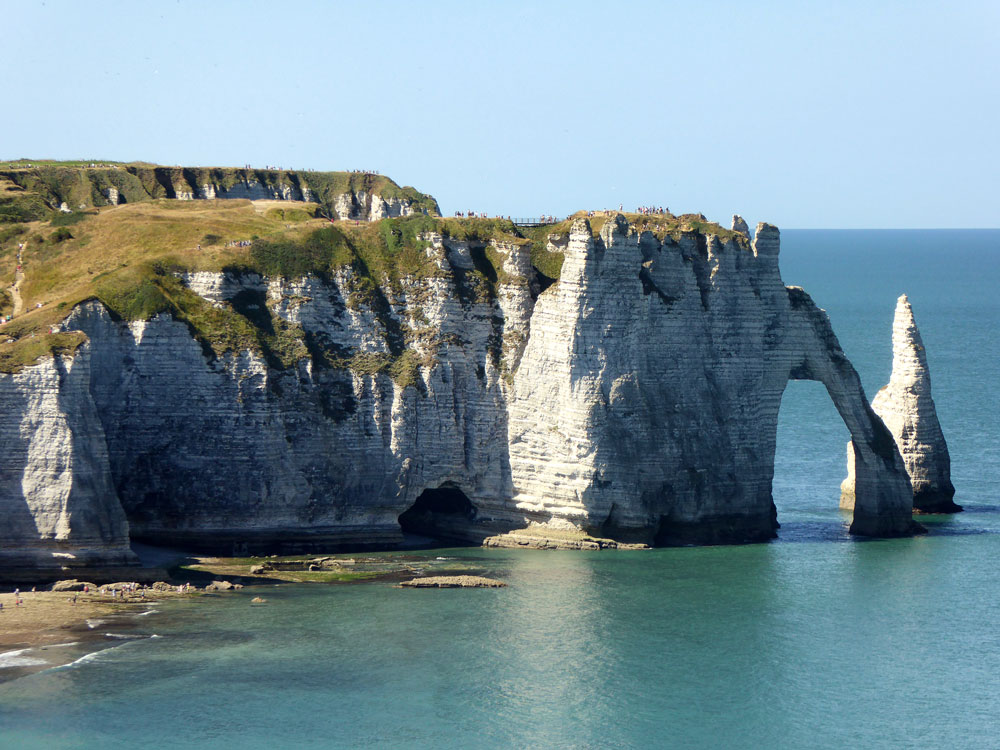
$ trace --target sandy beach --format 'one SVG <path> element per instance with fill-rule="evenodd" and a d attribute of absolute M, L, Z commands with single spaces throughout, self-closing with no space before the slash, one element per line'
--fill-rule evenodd
<path fill-rule="evenodd" d="M 88 625 L 88 621 L 139 614 L 161 601 L 229 590 L 230 582 L 234 587 L 288 583 L 314 583 L 341 584 L 406 579 L 433 569 L 446 568 L 448 572 L 461 573 L 467 572 L 460 562 L 416 561 L 404 555 L 359 557 L 349 555 L 232 558 L 190 555 L 182 551 L 135 545 L 145 565 L 172 569 L 168 579 L 171 585 L 140 586 L 123 596 L 112 596 L 112 590 L 125 584 L 119 583 L 90 587 L 89 591 L 33 591 L 22 586 L 19 596 L 22 604 L 16 605 L 14 592 L 0 593 L 0 655 L 8 650 L 98 638 L 102 635 Z M 187 584 L 185 591 L 177 591 L 178 584 Z M 222 588 L 215 589 L 212 582 L 222 582 Z"/>
<path fill-rule="evenodd" d="M 76 604 L 73 603 L 74 592 L 28 591 L 20 593 L 21 604 L 16 606 L 14 593 L 0 593 L 0 602 L 3 606 L 0 616 L 0 653 L 12 649 L 40 646 L 95 637 L 95 631 L 86 623 L 106 617 L 142 613 L 161 599 L 188 595 L 171 592 L 155 592 L 155 597 L 147 596 L 146 600 L 136 597 L 123 601 L 104 594 L 76 592 Z"/>

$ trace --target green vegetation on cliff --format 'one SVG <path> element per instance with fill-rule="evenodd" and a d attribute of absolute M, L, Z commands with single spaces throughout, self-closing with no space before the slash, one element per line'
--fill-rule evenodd
<path fill-rule="evenodd" d="M 85 335 L 80 332 L 51 333 L 37 334 L 33 333 L 18 342 L 17 347 L 10 344 L 0 344 L 0 373 L 15 373 L 36 362 L 44 356 L 55 356 L 67 354 L 72 354 L 87 340 Z"/>
<path fill-rule="evenodd" d="M 102 162 L 99 166 L 34 162 L 32 168 L 0 163 L 0 291 L 0 314 L 12 314 L 17 245 L 23 244 L 24 278 L 18 287 L 22 313 L 0 328 L 0 371 L 12 371 L 50 352 L 79 346 L 77 335 L 51 333 L 82 300 L 98 299 L 120 320 L 143 320 L 165 313 L 186 325 L 210 357 L 249 349 L 263 355 L 273 368 L 289 368 L 307 356 L 318 366 L 345 369 L 364 374 L 387 373 L 402 385 L 418 384 L 420 371 L 441 341 L 433 340 L 411 281 L 439 277 L 452 279 L 462 305 L 492 301 L 501 283 L 533 284 L 537 276 L 514 277 L 504 268 L 509 249 L 529 245 L 531 261 L 543 285 L 558 279 L 570 227 L 583 213 L 544 227 L 521 228 L 504 219 L 440 218 L 433 199 L 378 175 L 213 168 L 181 168 Z M 275 314 L 264 298 L 234 299 L 219 307 L 196 295 L 183 281 L 185 274 L 201 271 L 261 274 L 267 277 L 337 276 L 347 307 L 371 310 L 386 332 L 389 352 L 378 354 L 343 351 L 321 342 Z M 340 195 L 363 191 L 388 199 L 403 197 L 428 212 L 374 222 L 328 221 L 326 207 Z M 315 201 L 173 200 L 168 196 L 195 192 L 206 184 L 222 190 L 247 181 L 308 191 Z M 735 235 L 698 215 L 628 216 L 639 231 L 651 231 L 662 239 L 693 231 L 729 238 Z M 440 250 L 429 250 L 437 236 L 447 243 L 466 243 L 470 265 L 455 268 L 442 260 Z M 405 295 L 411 323 L 402 323 L 394 311 Z M 591 231 L 597 236 L 610 216 L 590 217 Z M 106 205 L 112 187 L 124 204 Z M 412 347 L 420 336 L 422 354 Z M 73 210 L 55 210 L 64 202 Z"/>
<path fill-rule="evenodd" d="M 0 328 L 0 353 L 13 369 L 49 351 L 38 343 L 82 301 L 96 298 L 121 320 L 145 320 L 163 312 L 186 324 L 210 357 L 247 349 L 261 353 L 272 367 L 287 368 L 312 355 L 320 366 L 343 368 L 362 373 L 387 373 L 403 386 L 417 383 L 420 366 L 429 363 L 410 348 L 407 335 L 392 318 L 386 294 L 400 295 L 404 279 L 447 274 L 424 252 L 428 232 L 482 244 L 494 238 L 523 244 L 510 222 L 446 219 L 421 215 L 375 222 L 333 222 L 311 218 L 310 204 L 290 202 L 276 209 L 269 201 L 262 205 L 243 200 L 211 201 L 157 200 L 50 216 L 45 220 L 13 225 L 0 231 L 0 288 L 13 284 L 17 243 L 24 243 L 25 278 L 20 288 L 26 312 Z M 310 275 L 325 277 L 350 267 L 348 288 L 344 290 L 349 304 L 372 307 L 392 338 L 390 353 L 379 355 L 324 350 L 306 339 L 301 327 L 290 325 L 273 313 L 264 300 L 234 300 L 220 309 L 192 292 L 181 279 L 185 273 L 202 271 L 247 273 L 294 278 Z M 484 299 L 495 294 L 495 282 L 503 275 L 501 256 L 484 252 L 487 268 L 465 272 L 467 286 Z M 0 302 L 6 311 L 12 308 L 9 292 Z"/>
<path fill-rule="evenodd" d="M 116 203 L 109 196 L 117 194 L 117 203 L 135 203 L 163 198 L 200 197 L 206 187 L 218 193 L 241 187 L 259 186 L 267 191 L 299 197 L 308 196 L 330 215 L 333 207 L 341 195 L 365 192 L 385 199 L 406 199 L 417 212 L 436 215 L 440 213 L 435 199 L 410 187 L 401 187 L 386 176 L 356 172 L 330 172 L 220 167 L 168 167 L 143 163 L 85 162 L 21 162 L 0 162 L 0 222 L 37 220 L 64 204 L 71 209 L 107 206 Z M 20 193 L 20 198 L 4 197 L 4 192 Z"/>

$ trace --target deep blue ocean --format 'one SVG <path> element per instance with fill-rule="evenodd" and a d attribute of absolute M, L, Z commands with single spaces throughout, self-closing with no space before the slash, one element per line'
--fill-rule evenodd
<path fill-rule="evenodd" d="M 455 557 L 510 584 L 499 590 L 405 590 L 386 584 L 284 586 L 266 590 L 268 606 L 249 607 L 253 589 L 199 602 L 175 602 L 144 619 L 140 631 L 162 637 L 124 641 L 75 663 L 0 684 L 0 748 L 441 748 L 996 748 L 1000 746 L 1000 403 L 995 389 L 1000 368 L 1000 230 L 866 231 L 789 230 L 783 233 L 781 264 L 785 284 L 801 285 L 828 311 L 842 346 L 859 371 L 870 398 L 887 380 L 891 364 L 891 325 L 896 297 L 908 293 L 926 346 L 939 417 L 951 451 L 956 499 L 967 511 L 952 517 L 925 517 L 929 535 L 903 540 L 864 541 L 847 536 L 848 518 L 837 508 L 848 434 L 820 383 L 790 383 L 781 408 L 774 492 L 781 529 L 771 544 L 595 553 L 460 549 L 425 553 Z"/>

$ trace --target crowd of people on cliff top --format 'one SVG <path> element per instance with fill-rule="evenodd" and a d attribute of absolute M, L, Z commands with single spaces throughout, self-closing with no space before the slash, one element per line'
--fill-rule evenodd
<path fill-rule="evenodd" d="M 18 162 L 8 162 L 9 168 L 16 169 L 23 169 L 34 168 L 39 165 L 29 162 L 22 163 Z M 106 168 L 117 169 L 120 167 L 116 164 L 90 163 L 85 166 L 88 168 Z"/>
<path fill-rule="evenodd" d="M 639 206 L 635 212 L 643 215 L 661 215 L 668 214 L 670 210 L 666 207 L 660 206 Z"/>
<path fill-rule="evenodd" d="M 351 170 L 346 170 L 350 173 L 355 174 L 376 175 L 380 174 L 378 170 L 368 170 L 355 169 Z M 279 165 L 265 165 L 264 170 L 284 171 L 284 167 Z M 305 168 L 290 171 L 307 172 L 314 172 L 317 170 Z M 251 164 L 247 163 L 243 165 L 243 169 L 250 171 L 254 169 Z"/>
<path fill-rule="evenodd" d="M 468 211 L 464 212 L 460 211 L 455 211 L 454 216 L 458 218 L 480 218 L 485 219 L 490 218 L 487 212 L 482 212 Z M 537 223 L 548 224 L 555 223 L 559 221 L 556 216 L 548 215 L 543 215 L 537 219 Z M 496 215 L 491 218 L 500 219 L 505 219 L 509 221 L 514 221 L 510 216 Z M 530 220 L 535 222 L 535 219 Z"/>

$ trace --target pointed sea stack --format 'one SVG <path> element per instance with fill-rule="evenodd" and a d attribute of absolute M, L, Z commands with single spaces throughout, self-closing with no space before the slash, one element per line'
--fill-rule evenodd
<path fill-rule="evenodd" d="M 940 426 L 931 392 L 931 385 L 924 347 L 907 296 L 903 294 L 897 301 L 893 329 L 893 366 L 889 383 L 880 390 L 872 402 L 872 407 L 892 434 L 902 456 L 912 484 L 915 511 L 925 513 L 950 513 L 962 511 L 962 507 L 952 502 L 955 490 L 950 478 L 950 455 Z M 842 496 L 853 496 L 855 473 L 853 444 L 848 442 L 848 475 L 842 485 Z"/>

